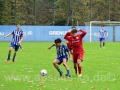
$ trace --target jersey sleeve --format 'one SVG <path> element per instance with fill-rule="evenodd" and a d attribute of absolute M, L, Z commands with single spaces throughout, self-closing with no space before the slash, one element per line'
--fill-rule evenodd
<path fill-rule="evenodd" d="M 64 46 L 65 51 L 68 52 L 69 52 L 69 50 L 67 46 Z"/>
<path fill-rule="evenodd" d="M 100 31 L 99 29 L 98 34 L 100 37 L 101 30 Z"/>
<path fill-rule="evenodd" d="M 83 32 L 81 33 L 83 34 L 79 34 L 83 37 L 82 38 L 88 33 L 84 30 L 80 29 L 79 31 Z"/>
<path fill-rule="evenodd" d="M 23 38 L 23 31 L 21 31 L 20 39 L 21 38 Z"/>
<path fill-rule="evenodd" d="M 14 34 L 14 31 L 12 31 L 11 34 Z"/>
<path fill-rule="evenodd" d="M 67 32 L 64 37 L 65 40 L 70 40 L 69 36 L 72 34 L 69 32 Z"/>

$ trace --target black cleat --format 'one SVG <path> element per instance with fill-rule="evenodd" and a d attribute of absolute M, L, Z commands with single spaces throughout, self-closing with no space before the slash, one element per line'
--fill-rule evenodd
<path fill-rule="evenodd" d="M 70 77 L 72 76 L 69 74 L 65 74 L 65 76 Z"/>
<path fill-rule="evenodd" d="M 60 72 L 60 77 L 64 76 L 63 75 L 62 76 L 63 72 Z"/>

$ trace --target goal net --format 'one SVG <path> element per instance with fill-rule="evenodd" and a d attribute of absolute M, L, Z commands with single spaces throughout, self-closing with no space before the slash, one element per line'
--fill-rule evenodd
<path fill-rule="evenodd" d="M 102 24 L 103 25 L 105 30 L 107 31 L 108 37 L 107 41 L 119 41 L 120 37 L 120 35 L 117 33 L 120 33 L 120 29 L 119 31 L 120 26 L 120 22 L 116 21 L 91 21 L 89 22 L 85 22 L 85 26 L 87 33 L 87 35 L 85 39 L 87 40 L 85 41 L 92 42 L 99 41 L 98 37 L 98 33 L 101 28 Z"/>

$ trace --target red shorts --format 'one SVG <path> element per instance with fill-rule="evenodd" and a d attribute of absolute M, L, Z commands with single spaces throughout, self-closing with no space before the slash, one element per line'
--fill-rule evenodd
<path fill-rule="evenodd" d="M 70 51 L 72 50 L 72 48 L 71 44 L 67 43 L 67 46 Z"/>
<path fill-rule="evenodd" d="M 73 57 L 73 62 L 76 63 L 77 63 L 77 61 L 79 58 L 82 62 L 83 60 L 84 53 L 75 54 L 74 52 Z"/>

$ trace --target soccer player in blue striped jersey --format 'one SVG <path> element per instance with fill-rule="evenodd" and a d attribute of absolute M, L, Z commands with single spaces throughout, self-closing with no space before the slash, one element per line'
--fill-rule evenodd
<path fill-rule="evenodd" d="M 60 78 L 61 77 L 63 72 L 61 70 L 58 65 L 60 65 L 62 62 L 65 67 L 67 71 L 67 74 L 65 74 L 66 76 L 71 77 L 69 67 L 67 64 L 68 58 L 68 56 L 69 55 L 70 58 L 70 52 L 68 48 L 67 49 L 67 45 L 66 47 L 65 45 L 61 43 L 63 41 L 59 38 L 58 38 L 56 39 L 55 39 L 54 43 L 56 44 L 54 44 L 48 48 L 50 50 L 53 46 L 57 46 L 56 47 L 57 58 L 53 61 L 54 68 L 55 67 L 60 74 Z M 67 51 L 68 53 L 68 54 L 67 56 Z"/>
<path fill-rule="evenodd" d="M 101 29 L 99 31 L 98 36 L 100 43 L 100 50 L 102 47 L 105 48 L 105 41 L 107 38 L 107 32 L 104 28 L 104 26 L 101 26 Z M 102 45 L 103 43 L 103 47 Z"/>
<path fill-rule="evenodd" d="M 4 37 L 4 38 L 8 37 L 12 35 L 13 36 L 10 46 L 8 54 L 8 57 L 6 61 L 4 62 L 8 62 L 10 59 L 11 52 L 14 47 L 14 54 L 12 60 L 12 62 L 14 62 L 16 55 L 16 54 L 23 39 L 23 32 L 20 28 L 20 27 L 19 23 L 16 27 L 17 27 L 17 29 L 10 33 L 5 36 Z"/>

